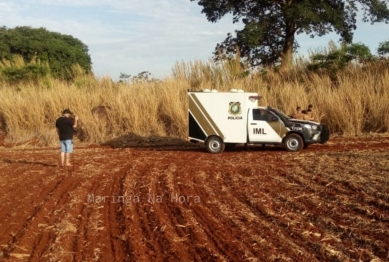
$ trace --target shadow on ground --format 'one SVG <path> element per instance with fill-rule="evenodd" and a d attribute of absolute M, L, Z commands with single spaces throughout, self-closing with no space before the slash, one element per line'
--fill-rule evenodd
<path fill-rule="evenodd" d="M 147 149 L 159 151 L 206 151 L 204 147 L 203 143 L 191 143 L 181 138 L 170 137 L 162 136 L 151 136 L 145 137 L 130 133 L 131 134 L 124 135 L 108 141 L 102 144 L 104 146 L 108 146 L 112 148 L 134 148 Z M 235 147 L 230 149 L 226 149 L 225 152 L 253 151 L 284 151 L 285 149 L 281 146 L 265 145 L 267 146 L 257 145 L 249 145 L 248 147 L 243 144 L 239 144 Z"/>
<path fill-rule="evenodd" d="M 279 145 L 267 145 L 263 146 L 262 144 L 249 145 L 247 146 L 243 144 L 239 144 L 235 147 L 230 149 L 225 149 L 225 151 L 230 152 L 252 151 L 262 151 L 266 152 L 273 151 L 277 152 L 278 151 L 285 151 L 285 149 L 283 146 Z"/>
<path fill-rule="evenodd" d="M 202 150 L 201 144 L 194 144 L 187 141 L 181 138 L 170 137 L 162 136 L 158 136 L 154 135 L 145 137 L 138 135 L 130 133 L 131 134 L 124 135 L 108 141 L 101 145 L 109 146 L 113 148 L 138 148 L 162 151 L 175 151 L 180 150 L 195 151 Z"/>
<path fill-rule="evenodd" d="M 20 164 L 37 165 L 46 166 L 50 166 L 54 167 L 58 165 L 50 164 L 46 163 L 37 161 L 33 162 L 32 161 L 20 160 L 3 159 L 2 161 L 5 163 L 12 164 Z"/>

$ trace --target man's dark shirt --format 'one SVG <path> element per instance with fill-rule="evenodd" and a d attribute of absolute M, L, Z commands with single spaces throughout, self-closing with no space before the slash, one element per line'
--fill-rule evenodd
<path fill-rule="evenodd" d="M 73 119 L 65 117 L 61 117 L 56 120 L 56 128 L 58 128 L 59 132 L 59 140 L 72 140 L 73 138 L 74 128 L 73 130 L 74 121 Z"/>

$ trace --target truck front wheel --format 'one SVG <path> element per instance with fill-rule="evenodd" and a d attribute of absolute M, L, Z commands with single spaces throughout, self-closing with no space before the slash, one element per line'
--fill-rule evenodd
<path fill-rule="evenodd" d="M 206 142 L 206 148 L 209 153 L 220 153 L 224 151 L 225 147 L 225 145 L 220 137 L 216 136 L 212 136 L 208 138 Z"/>
<path fill-rule="evenodd" d="M 303 139 L 297 134 L 293 133 L 291 134 L 290 134 L 286 137 L 284 142 L 285 144 L 286 149 L 289 151 L 295 152 L 300 151 L 304 146 L 304 144 Z"/>

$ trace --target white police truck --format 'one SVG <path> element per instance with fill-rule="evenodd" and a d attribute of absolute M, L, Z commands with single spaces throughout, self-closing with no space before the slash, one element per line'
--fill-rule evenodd
<path fill-rule="evenodd" d="M 207 89 L 202 91 L 188 91 L 189 107 L 189 128 L 188 133 L 190 142 L 203 142 L 208 152 L 213 153 L 219 153 L 223 152 L 225 148 L 232 148 L 238 144 L 263 144 L 284 145 L 288 151 L 299 151 L 310 144 L 317 143 L 325 144 L 329 138 L 329 131 L 327 126 L 321 124 L 313 121 L 307 121 L 294 119 L 282 112 L 272 107 L 258 107 L 258 101 L 261 97 L 256 93 L 250 93 L 239 90 L 233 89 L 229 92 L 221 92 Z"/>

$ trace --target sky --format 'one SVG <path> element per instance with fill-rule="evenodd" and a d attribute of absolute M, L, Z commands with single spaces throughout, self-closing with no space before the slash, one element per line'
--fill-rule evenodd
<path fill-rule="evenodd" d="M 237 29 L 242 29 L 241 24 L 233 24 L 231 15 L 224 17 L 216 23 L 208 22 L 205 15 L 201 13 L 202 8 L 195 2 L 188 0 L 0 0 L 0 26 L 11 28 L 18 26 L 30 26 L 34 28 L 43 27 L 50 31 L 73 36 L 88 46 L 94 74 L 99 77 L 110 77 L 117 80 L 122 73 L 134 76 L 143 71 L 149 71 L 152 77 L 160 79 L 171 76 L 175 64 L 183 62 L 208 61 L 212 58 L 212 54 L 217 43 L 222 42 L 226 37 L 228 32 L 233 32 Z M 354 43 L 362 43 L 368 46 L 374 55 L 380 42 L 389 41 L 389 25 L 382 23 L 371 25 L 367 23 L 357 23 L 357 29 L 354 34 Z M 339 36 L 334 34 L 323 37 L 311 38 L 305 35 L 296 36 L 300 46 L 298 53 L 303 56 L 307 54 L 309 50 L 317 50 L 327 47 L 330 40 L 338 42 Z"/>

